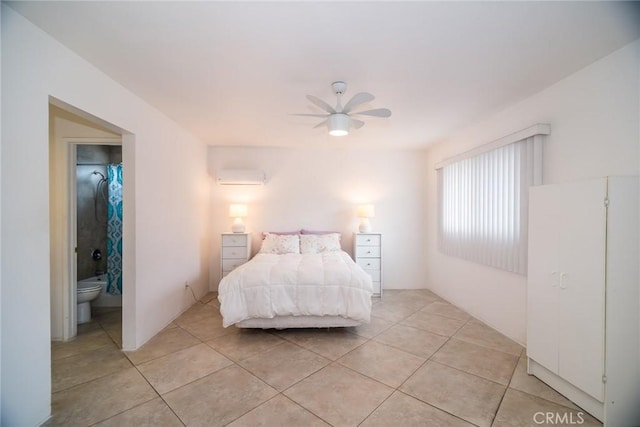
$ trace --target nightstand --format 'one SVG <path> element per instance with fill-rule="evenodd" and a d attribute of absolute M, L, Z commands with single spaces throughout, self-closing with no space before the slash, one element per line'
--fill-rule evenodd
<path fill-rule="evenodd" d="M 354 261 L 359 265 L 372 277 L 373 285 L 373 292 L 374 296 L 382 296 L 383 283 L 382 282 L 382 233 L 354 233 L 353 246 Z"/>
<path fill-rule="evenodd" d="M 221 278 L 225 277 L 228 273 L 249 260 L 251 253 L 251 233 L 223 233 L 221 236 L 221 257 Z"/>

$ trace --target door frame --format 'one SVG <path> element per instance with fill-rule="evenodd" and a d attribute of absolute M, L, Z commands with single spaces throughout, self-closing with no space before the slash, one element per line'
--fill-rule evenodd
<path fill-rule="evenodd" d="M 63 139 L 67 153 L 65 167 L 67 178 L 66 193 L 64 197 L 67 201 L 68 214 L 66 228 L 66 259 L 63 264 L 62 277 L 68 278 L 62 282 L 63 305 L 63 341 L 69 340 L 77 335 L 77 314 L 76 310 L 77 300 L 76 288 L 74 285 L 77 281 L 77 178 L 76 174 L 77 160 L 77 146 L 82 145 L 105 145 L 122 146 L 122 137 L 116 137 L 94 138 L 71 137 Z"/>
<path fill-rule="evenodd" d="M 56 307 L 57 312 L 52 312 L 49 321 L 51 329 L 55 334 L 52 338 L 58 340 L 72 338 L 72 328 L 77 332 L 77 325 L 69 320 L 75 318 L 76 302 L 76 294 L 69 291 L 75 288 L 75 282 L 71 282 L 69 277 L 71 258 L 75 257 L 75 245 L 71 246 L 68 238 L 71 219 L 68 212 L 70 201 L 69 169 L 70 157 L 68 147 L 71 142 L 93 143 L 116 143 L 122 146 L 123 175 L 127 182 L 123 189 L 123 283 L 126 287 L 122 300 L 122 348 L 126 350 L 135 350 L 137 346 L 135 283 L 136 271 L 135 183 L 136 137 L 134 133 L 50 95 L 48 103 L 112 132 L 114 137 L 73 137 L 53 139 L 51 132 L 49 140 L 50 218 L 50 308 Z M 62 316 L 65 309 L 67 317 Z"/>

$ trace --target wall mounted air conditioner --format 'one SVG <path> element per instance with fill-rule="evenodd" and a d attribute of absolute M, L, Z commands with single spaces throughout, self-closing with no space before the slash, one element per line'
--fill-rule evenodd
<path fill-rule="evenodd" d="M 227 170 L 218 170 L 216 174 L 216 180 L 218 184 L 223 185 L 264 185 L 266 181 L 265 171 L 257 170 L 225 169 Z"/>

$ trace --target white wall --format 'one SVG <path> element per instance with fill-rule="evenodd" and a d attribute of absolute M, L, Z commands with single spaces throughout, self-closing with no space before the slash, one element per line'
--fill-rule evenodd
<path fill-rule="evenodd" d="M 437 250 L 437 193 L 435 163 L 479 145 L 499 138 L 537 123 L 551 123 L 551 134 L 547 139 L 544 149 L 544 183 L 548 184 L 599 176 L 639 173 L 639 149 L 640 133 L 637 120 L 640 114 L 638 94 L 640 81 L 640 41 L 636 41 L 535 95 L 457 133 L 446 141 L 430 148 L 426 156 L 427 182 L 426 217 L 427 241 L 425 261 L 427 265 L 427 281 L 429 288 L 520 343 L 525 343 L 526 277 L 505 272 L 443 255 Z"/>
<path fill-rule="evenodd" d="M 125 233 L 123 340 L 127 349 L 140 346 L 193 302 L 183 283 L 189 280 L 197 292 L 203 295 L 208 285 L 209 240 L 209 181 L 206 170 L 206 147 L 163 115 L 37 28 L 3 3 L 2 8 L 2 161 L 1 178 L 2 210 L 1 214 L 2 250 L 1 281 L 12 285 L 2 287 L 2 425 L 37 425 L 49 416 L 51 391 L 49 311 L 49 156 L 48 113 L 49 95 L 126 130 L 123 139 Z"/>
<path fill-rule="evenodd" d="M 209 147 L 209 170 L 214 178 L 215 171 L 221 169 L 261 169 L 266 172 L 268 183 L 263 186 L 223 186 L 213 183 L 211 192 L 212 215 L 214 219 L 211 279 L 211 289 L 216 290 L 220 277 L 219 254 L 220 233 L 230 231 L 232 219 L 228 217 L 228 204 L 235 202 L 247 202 L 249 212 L 245 222 L 247 231 L 252 231 L 254 255 L 259 248 L 261 231 L 286 231 L 299 229 L 332 230 L 341 232 L 343 249 L 352 253 L 352 233 L 358 229 L 359 219 L 354 216 L 356 204 L 371 202 L 375 205 L 376 217 L 370 220 L 374 231 L 383 233 L 384 269 L 384 286 L 388 289 L 424 288 L 421 254 L 422 240 L 422 211 L 424 188 L 422 153 L 414 151 L 361 151 L 344 148 L 349 142 L 348 136 L 323 149 L 245 148 Z"/>

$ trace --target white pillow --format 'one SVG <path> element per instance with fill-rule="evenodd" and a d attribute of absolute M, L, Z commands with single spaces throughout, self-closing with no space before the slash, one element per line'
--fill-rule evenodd
<path fill-rule="evenodd" d="M 298 235 L 279 235 L 267 233 L 262 243 L 260 253 L 277 254 L 284 254 L 289 253 L 300 254 L 300 240 Z"/>
<path fill-rule="evenodd" d="M 304 234 L 300 236 L 300 253 L 304 254 L 309 253 L 317 253 L 337 251 L 341 251 L 340 237 L 340 233 L 331 233 L 329 234 L 314 235 L 308 234 Z"/>

